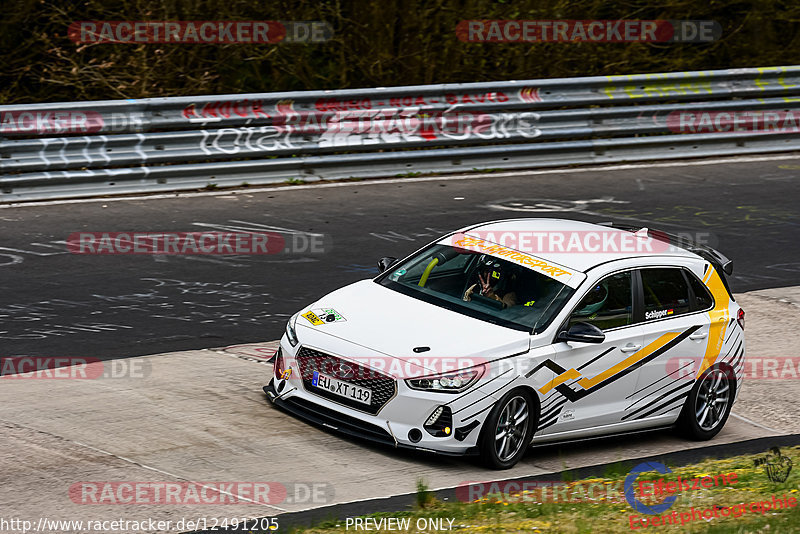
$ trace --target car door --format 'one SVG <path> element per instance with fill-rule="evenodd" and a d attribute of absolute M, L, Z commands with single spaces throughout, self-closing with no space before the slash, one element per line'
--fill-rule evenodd
<path fill-rule="evenodd" d="M 562 330 L 577 322 L 587 322 L 600 328 L 606 337 L 602 343 L 556 342 L 554 359 L 556 375 L 552 382 L 539 390 L 543 394 L 542 411 L 539 428 L 542 436 L 618 423 L 625 404 L 625 397 L 635 390 L 637 353 L 644 347 L 641 326 L 634 322 L 633 270 L 624 270 L 603 277 L 588 290 L 571 313 Z"/>
<path fill-rule="evenodd" d="M 680 267 L 651 267 L 641 269 L 635 274 L 641 305 L 641 321 L 645 344 L 654 347 L 654 351 L 641 368 L 636 389 L 628 401 L 623 418 L 626 422 L 661 417 L 677 417 L 692 386 L 696 372 L 705 352 L 710 324 L 708 311 L 713 305 L 713 299 L 703 284 L 687 269 Z"/>

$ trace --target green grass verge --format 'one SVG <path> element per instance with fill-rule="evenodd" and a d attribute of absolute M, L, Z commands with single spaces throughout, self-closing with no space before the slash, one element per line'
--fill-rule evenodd
<path fill-rule="evenodd" d="M 637 512 L 625 499 L 623 487 L 626 473 L 617 466 L 605 471 L 602 477 L 565 482 L 555 493 L 551 490 L 531 489 L 512 494 L 493 493 L 471 502 L 444 502 L 433 498 L 422 481 L 417 482 L 417 505 L 410 510 L 364 516 L 379 521 L 383 518 L 409 519 L 410 528 L 357 530 L 351 522 L 349 530 L 345 519 L 326 521 L 311 528 L 293 529 L 294 533 L 323 534 L 345 532 L 443 532 L 435 528 L 417 528 L 430 519 L 441 519 L 446 532 L 452 519 L 450 532 L 477 533 L 617 533 L 650 532 L 737 533 L 800 533 L 800 503 L 788 508 L 761 513 L 756 507 L 740 515 L 742 504 L 749 508 L 751 502 L 772 501 L 773 496 L 800 499 L 800 467 L 791 471 L 785 482 L 771 482 L 763 466 L 756 465 L 754 460 L 765 457 L 766 452 L 761 454 L 738 456 L 725 459 L 712 459 L 681 467 L 669 466 L 673 472 L 663 475 L 654 472 L 639 474 L 639 481 L 662 479 L 666 482 L 734 473 L 729 479 L 730 483 L 710 487 L 676 493 L 676 502 L 660 517 L 675 515 L 674 524 L 641 527 L 641 522 L 634 522 L 638 529 L 631 529 L 631 518 L 658 517 Z M 694 518 L 681 524 L 681 513 L 691 514 L 693 508 L 700 511 L 716 509 L 718 517 L 711 519 Z M 796 465 L 800 465 L 800 446 L 781 451 Z M 650 499 L 642 496 L 636 485 L 636 496 L 646 504 L 659 504 L 664 497 Z M 732 516 L 723 517 L 722 510 L 737 506 Z"/>

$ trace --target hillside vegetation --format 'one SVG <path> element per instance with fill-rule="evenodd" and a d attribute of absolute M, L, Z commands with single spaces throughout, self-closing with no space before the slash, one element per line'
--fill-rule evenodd
<path fill-rule="evenodd" d="M 353 0 L 274 0 L 266 3 L 249 0 L 80 0 L 14 0 L 6 2 L 0 35 L 0 103 L 131 98 L 183 95 L 258 92 L 500 80 L 800 64 L 800 4 L 793 0 L 736 1 L 720 0 L 629 0 L 615 3 L 604 0 Z M 717 42 L 698 44 L 641 43 L 540 43 L 530 44 L 464 43 L 456 37 L 456 25 L 463 19 L 674 19 L 715 20 L 722 26 L 723 34 Z M 314 44 L 74 44 L 66 35 L 71 22 L 87 20 L 325 20 L 336 30 L 332 41 Z"/>

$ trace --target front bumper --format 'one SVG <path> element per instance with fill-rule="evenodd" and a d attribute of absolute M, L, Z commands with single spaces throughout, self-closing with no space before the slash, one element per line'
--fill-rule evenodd
<path fill-rule="evenodd" d="M 269 399 L 273 404 L 295 416 L 319 427 L 339 432 L 352 437 L 394 447 L 424 451 L 447 455 L 458 456 L 478 455 L 478 450 L 476 446 L 470 447 L 461 452 L 455 452 L 433 449 L 400 442 L 386 429 L 380 426 L 372 424 L 328 408 L 299 396 L 291 396 L 287 398 L 283 398 L 276 392 L 273 379 L 263 389 Z"/>
<path fill-rule="evenodd" d="M 482 426 L 492 407 L 503 393 L 504 385 L 514 380 L 512 372 L 497 380 L 487 380 L 460 394 L 449 394 L 413 390 L 401 379 L 395 379 L 394 394 L 379 406 L 366 410 L 343 404 L 336 399 L 321 395 L 304 382 L 300 371 L 298 355 L 303 349 L 325 353 L 345 361 L 350 361 L 343 355 L 355 352 L 359 347 L 345 345 L 324 349 L 303 343 L 293 348 L 284 335 L 281 345 L 285 368 L 292 369 L 287 378 L 275 378 L 263 389 L 271 402 L 287 412 L 318 426 L 390 446 L 454 455 L 476 454 Z M 425 423 L 440 406 L 447 406 L 451 414 L 449 435 L 425 431 Z M 353 354 L 353 358 L 363 357 L 363 353 Z"/>

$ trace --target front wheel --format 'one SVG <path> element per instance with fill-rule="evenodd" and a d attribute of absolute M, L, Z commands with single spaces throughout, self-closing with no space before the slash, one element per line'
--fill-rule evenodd
<path fill-rule="evenodd" d="M 490 412 L 485 422 L 480 445 L 481 456 L 484 463 L 489 467 L 495 469 L 507 469 L 512 467 L 522 458 L 531 440 L 534 429 L 534 408 L 531 396 L 527 391 L 518 389 L 510 392 L 503 396 Z"/>
<path fill-rule="evenodd" d="M 714 365 L 705 371 L 694 385 L 683 407 L 677 426 L 680 432 L 687 437 L 697 440 L 709 440 L 719 433 L 729 416 L 733 402 L 736 384 L 735 378 L 730 368 Z"/>

